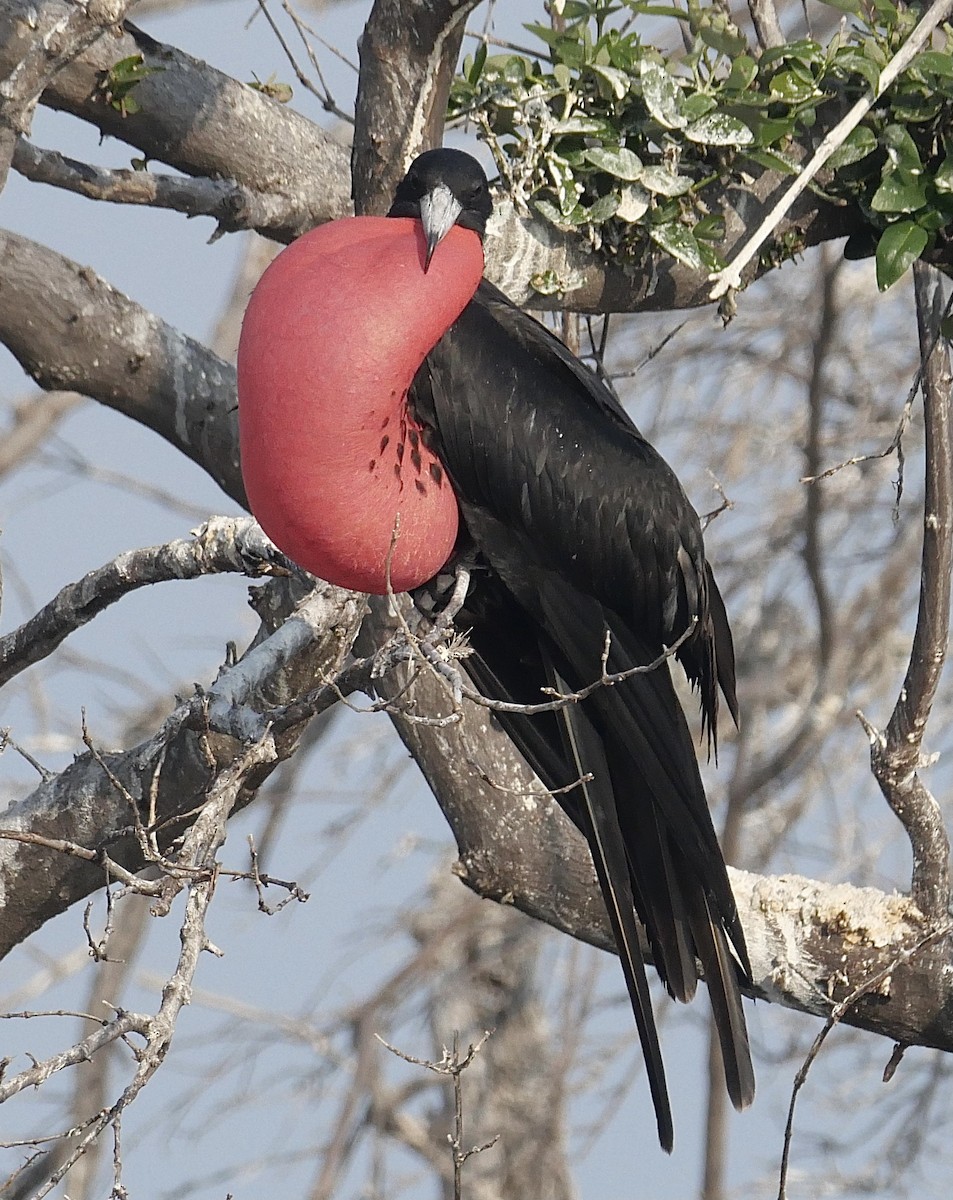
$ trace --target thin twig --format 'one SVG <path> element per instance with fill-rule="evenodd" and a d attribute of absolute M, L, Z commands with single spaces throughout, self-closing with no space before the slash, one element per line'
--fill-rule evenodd
<path fill-rule="evenodd" d="M 326 87 L 315 57 L 303 34 L 299 20 L 287 4 L 283 6 L 294 23 L 299 35 L 304 43 L 312 63 L 317 69 L 321 83 L 325 88 L 324 93 L 313 83 L 300 67 L 291 49 L 267 7 L 267 0 L 258 0 L 259 7 L 287 58 L 300 84 L 318 99 L 324 109 L 353 126 L 354 118 L 337 106 Z"/>

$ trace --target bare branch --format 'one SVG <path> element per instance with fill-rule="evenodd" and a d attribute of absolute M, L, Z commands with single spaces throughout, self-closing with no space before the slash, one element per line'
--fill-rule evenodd
<path fill-rule="evenodd" d="M 141 1014 L 121 1011 L 112 1021 L 102 1023 L 102 1027 L 66 1050 L 42 1062 L 35 1063 L 31 1068 L 0 1081 L 0 1104 L 26 1088 L 36 1088 L 52 1075 L 71 1066 L 88 1061 L 103 1047 L 132 1033 L 146 1034 L 149 1018 Z"/>
<path fill-rule="evenodd" d="M 94 272 L 26 238 L 0 230 L 0 256 L 4 264 L 4 286 L 0 291 L 0 337 L 25 369 L 45 389 L 80 391 L 149 427 L 201 465 L 226 492 L 242 503 L 244 496 L 239 466 L 234 368 L 194 340 L 183 335 L 110 286 Z"/>
<path fill-rule="evenodd" d="M 104 29 L 115 27 L 123 20 L 127 6 L 126 0 L 91 0 L 86 4 L 66 3 L 62 0 L 39 0 L 25 13 L 0 12 L 0 42 L 4 43 L 5 49 L 0 68 L 0 192 L 4 187 L 18 134 L 29 132 L 35 106 L 48 82 L 66 65 L 102 35 Z"/>
<path fill-rule="evenodd" d="M 139 871 L 147 858 L 136 836 L 129 798 L 161 834 L 161 843 L 167 845 L 194 821 L 212 784 L 269 727 L 265 714 L 271 706 L 300 693 L 318 673 L 337 674 L 348 653 L 364 610 L 360 601 L 351 594 L 321 584 L 270 637 L 256 644 L 238 663 L 222 671 L 211 689 L 180 704 L 151 738 L 128 751 L 81 754 L 66 770 L 42 783 L 28 798 L 7 808 L 2 823 L 11 834 L 34 834 L 107 853 L 111 861 L 131 872 Z M 0 841 L 0 886 L 7 898 L 0 942 L 0 956 L 74 902 L 103 885 L 104 875 L 100 862 L 84 862 L 38 842 L 30 845 L 17 841 Z M 301 725 L 275 735 L 278 762 L 293 753 Z M 248 804 L 272 767 L 264 763 L 243 789 L 239 804 Z"/>
<path fill-rule="evenodd" d="M 4 429 L 2 444 L 0 448 L 0 477 L 26 463 L 48 435 L 66 415 L 82 402 L 82 397 L 72 392 L 37 392 L 15 405 L 10 425 Z"/>
<path fill-rule="evenodd" d="M 450 82 L 460 48 L 466 19 L 479 0 L 376 0 L 360 41 L 360 70 L 352 160 L 353 192 L 358 212 L 384 212 L 412 157 L 441 141 Z"/>
<path fill-rule="evenodd" d="M 748 0 L 749 12 L 758 38 L 759 46 L 763 50 L 782 45 L 785 41 L 773 0 Z"/>
<path fill-rule="evenodd" d="M 787 1200 L 787 1181 L 795 1110 L 798 1094 L 805 1084 L 809 1071 L 829 1034 L 845 1017 L 852 1007 L 890 978 L 903 965 L 911 961 L 932 942 L 947 936 L 953 927 L 948 920 L 944 925 L 926 934 L 914 945 L 902 951 L 883 969 L 863 982 L 835 1006 L 817 1035 L 794 1080 L 786 1121 L 780 1170 L 778 1200 Z M 899 1058 L 896 1047 L 888 1063 L 887 1070 L 892 1074 Z"/>
<path fill-rule="evenodd" d="M 70 158 L 57 152 L 39 147 L 20 137 L 12 158 L 12 167 L 26 178 L 97 200 L 130 205 L 144 205 L 178 211 L 189 217 L 210 217 L 216 221 L 216 228 L 208 241 L 213 242 L 227 232 L 254 229 L 279 228 L 288 218 L 288 200 L 273 194 L 255 192 L 230 180 L 156 174 L 146 169 L 110 170 Z"/>
<path fill-rule="evenodd" d="M 138 148 L 148 158 L 155 158 L 188 174 L 235 181 L 253 193 L 286 201 L 285 215 L 280 224 L 261 230 L 288 242 L 315 224 L 350 213 L 347 151 L 316 124 L 260 92 L 165 44 L 126 22 L 121 38 L 102 38 L 49 83 L 41 102 L 89 121 L 106 134 Z M 98 85 L 117 61 L 140 54 L 152 72 L 136 85 L 137 112 L 124 114 L 105 100 Z M 19 8 L 18 0 L 0 0 L 0 11 Z M 0 71 L 5 63 L 0 45 Z"/>
<path fill-rule="evenodd" d="M 181 539 L 159 546 L 129 551 L 66 587 L 27 622 L 0 640 L 0 687 L 24 669 L 50 655 L 69 635 L 126 595 L 139 588 L 166 581 L 190 579 L 229 571 L 255 576 L 288 572 L 294 568 L 267 538 L 253 519 L 214 517 L 207 522 L 189 539 Z"/>
<path fill-rule="evenodd" d="M 953 383 L 948 346 L 939 331 L 944 309 L 942 283 L 935 269 L 917 262 L 914 274 L 922 365 L 925 437 L 925 484 L 921 581 L 917 623 L 904 683 L 886 730 L 882 734 L 861 717 L 870 742 L 872 770 L 890 807 L 902 822 L 912 843 L 913 857 L 912 897 L 926 917 L 937 922 L 945 919 L 950 903 L 950 848 L 941 808 L 920 778 L 922 740 L 935 698 L 948 647 L 953 551 L 953 423 L 950 412 Z"/>

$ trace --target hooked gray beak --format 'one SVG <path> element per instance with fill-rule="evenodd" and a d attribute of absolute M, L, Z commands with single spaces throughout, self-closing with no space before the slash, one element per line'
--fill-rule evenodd
<path fill-rule="evenodd" d="M 446 184 L 438 184 L 431 192 L 423 196 L 420 201 L 420 217 L 427 244 L 425 271 L 429 268 L 434 253 L 438 245 L 455 223 L 462 210 L 462 206 Z"/>

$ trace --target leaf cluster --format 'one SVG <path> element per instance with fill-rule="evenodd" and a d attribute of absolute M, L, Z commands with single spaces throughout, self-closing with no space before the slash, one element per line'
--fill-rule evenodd
<path fill-rule="evenodd" d="M 96 91 L 104 101 L 119 112 L 124 117 L 138 113 L 141 107 L 132 92 L 145 78 L 162 70 L 160 67 L 146 65 L 142 54 L 138 53 L 117 61 L 110 69 L 100 72 L 97 84 Z"/>
<path fill-rule="evenodd" d="M 720 270 L 724 224 L 716 203 L 727 182 L 744 182 L 760 169 L 795 174 L 806 149 L 858 98 L 878 86 L 881 71 L 915 25 L 919 14 L 894 0 L 824 0 L 847 15 L 829 44 L 803 38 L 756 55 L 722 6 L 687 0 L 686 10 L 650 0 L 566 0 L 552 4 L 553 26 L 531 24 L 525 28 L 543 44 L 538 57 L 522 51 L 490 55 L 485 43 L 466 61 L 450 92 L 450 118 L 474 120 L 482 130 L 515 203 L 523 211 L 534 210 L 559 229 L 580 231 L 606 253 L 638 259 L 653 243 L 693 269 Z M 944 233 L 953 218 L 953 31 L 946 25 L 937 34 L 941 45 L 922 52 L 832 157 L 818 185 L 824 197 L 857 205 L 870 232 L 848 248 L 855 254 L 876 252 L 879 286 L 887 288 Z M 678 22 L 686 49 L 666 56 L 657 47 L 660 22 Z M 782 260 L 798 249 L 790 240 L 770 252 Z"/>

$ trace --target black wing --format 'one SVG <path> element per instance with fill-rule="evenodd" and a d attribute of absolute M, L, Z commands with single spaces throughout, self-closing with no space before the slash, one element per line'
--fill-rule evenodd
<path fill-rule="evenodd" d="M 474 589 L 466 614 L 474 652 L 467 667 L 486 696 L 526 703 L 539 702 L 542 685 L 576 692 L 599 678 L 608 630 L 610 673 L 647 665 L 691 627 L 678 655 L 700 693 L 703 717 L 714 738 L 719 682 L 733 715 L 736 711 L 731 639 L 723 606 L 704 554 L 699 520 L 673 473 L 609 394 L 563 345 L 485 282 L 474 299 L 429 357 L 415 380 L 411 400 L 454 484 L 466 524 L 490 569 Z M 750 1101 L 754 1087 L 736 974 L 749 974 L 743 936 L 705 798 L 691 736 L 665 665 L 543 718 L 501 714 L 501 722 L 546 786 L 556 791 L 590 774 L 594 777 L 558 798 L 588 840 L 620 952 L 646 1059 L 663 1146 L 672 1146 L 671 1117 L 632 906 L 645 924 L 659 973 L 674 996 L 690 999 L 698 976 L 696 955 L 710 984 L 731 1097 L 739 1108 Z"/>

